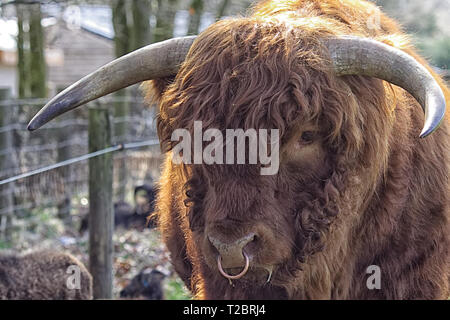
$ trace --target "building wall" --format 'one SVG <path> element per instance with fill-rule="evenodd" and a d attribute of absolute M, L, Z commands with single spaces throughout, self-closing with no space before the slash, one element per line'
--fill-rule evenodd
<path fill-rule="evenodd" d="M 62 51 L 63 60 L 48 66 L 48 73 L 47 77 L 50 90 L 54 90 L 58 91 L 65 88 L 115 58 L 114 51 L 114 41 L 94 34 L 82 29 L 72 30 L 58 24 L 53 30 L 49 30 L 47 45 L 49 49 L 56 49 Z M 55 38 L 51 39 L 52 31 L 54 32 Z"/>
<path fill-rule="evenodd" d="M 6 87 L 11 89 L 14 98 L 17 94 L 17 76 L 16 67 L 14 66 L 9 66 L 1 65 L 0 63 L 0 85 L 1 89 Z"/>

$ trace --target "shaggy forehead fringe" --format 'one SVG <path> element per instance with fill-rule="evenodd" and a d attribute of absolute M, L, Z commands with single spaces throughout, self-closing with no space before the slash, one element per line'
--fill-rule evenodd
<path fill-rule="evenodd" d="M 236 128 L 254 128 L 279 129 L 282 142 L 292 129 L 307 123 L 318 125 L 330 146 L 336 146 L 353 158 L 369 150 L 364 150 L 363 125 L 372 124 L 379 130 L 379 134 L 384 130 L 382 122 L 389 118 L 384 98 L 384 91 L 381 81 L 362 77 L 346 77 L 339 80 L 331 71 L 330 62 L 320 41 L 331 33 L 324 25 L 322 34 L 319 29 L 293 27 L 283 20 L 254 17 L 220 21 L 203 32 L 194 43 L 186 59 L 174 81 L 161 96 L 158 129 L 163 148 L 166 152 L 173 147 L 170 140 L 173 129 L 184 128 L 192 131 L 194 121 L 203 121 L 203 128 L 231 129 Z"/>
<path fill-rule="evenodd" d="M 198 39 L 191 50 L 173 85 L 169 87 L 161 102 L 161 119 L 167 118 L 171 128 L 185 127 L 194 120 L 210 121 L 203 126 L 215 126 L 219 128 L 279 128 L 282 135 L 286 129 L 303 111 L 303 115 L 312 118 L 318 114 L 319 106 L 311 104 L 307 94 L 313 83 L 313 77 L 318 77 L 313 72 L 321 67 L 321 59 L 312 48 L 318 44 L 302 43 L 294 30 L 283 23 L 269 22 L 257 19 L 250 18 L 246 19 L 231 19 L 220 22 L 206 30 Z"/>

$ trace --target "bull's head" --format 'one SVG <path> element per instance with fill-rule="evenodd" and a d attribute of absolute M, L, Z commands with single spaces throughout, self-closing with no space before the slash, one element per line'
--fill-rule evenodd
<path fill-rule="evenodd" d="M 355 194 L 366 195 L 374 191 L 364 179 L 379 178 L 381 170 L 374 173 L 374 167 L 381 168 L 382 164 L 373 163 L 381 147 L 388 144 L 377 131 L 387 130 L 387 115 L 395 107 L 386 105 L 384 98 L 372 92 L 384 92 L 380 79 L 404 88 L 419 102 L 425 113 L 425 121 L 420 137 L 426 137 L 438 127 L 445 114 L 445 99 L 441 88 L 426 68 L 406 53 L 391 46 L 368 38 L 352 37 L 329 37 L 305 39 L 300 31 L 257 23 L 233 33 L 233 26 L 240 27 L 238 20 L 209 28 L 198 37 L 177 38 L 150 45 L 117 59 L 82 79 L 53 98 L 30 122 L 29 129 L 34 130 L 61 114 L 97 98 L 142 81 L 174 77 L 172 84 L 161 92 L 158 129 L 162 142 L 168 142 L 173 131 L 181 127 L 191 129 L 195 120 L 202 120 L 208 127 L 221 129 L 276 128 L 281 130 L 280 169 L 275 176 L 260 176 L 257 165 L 191 165 L 186 168 L 183 195 L 196 248 L 209 269 L 230 279 L 242 278 L 250 269 L 263 282 L 276 266 L 286 265 L 291 256 L 301 261 L 311 253 L 321 249 L 319 240 L 343 205 L 351 210 L 360 210 L 366 203 Z M 372 145 L 363 137 L 366 133 L 371 135 Z M 375 120 L 380 114 L 386 114 L 385 119 Z M 368 173 L 352 175 L 355 170 Z M 354 184 L 354 189 L 342 187 Z M 370 91 L 374 85 L 378 91 Z"/>

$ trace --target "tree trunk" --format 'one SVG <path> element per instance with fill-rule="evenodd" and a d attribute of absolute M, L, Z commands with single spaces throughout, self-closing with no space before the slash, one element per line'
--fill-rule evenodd
<path fill-rule="evenodd" d="M 18 63 L 17 61 L 18 85 L 18 97 L 22 99 L 26 98 L 28 94 L 28 90 L 29 86 L 28 81 L 27 64 L 25 48 L 25 40 L 24 24 L 25 16 L 24 9 L 22 5 L 16 5 L 17 23 L 18 28 L 17 47 Z"/>
<path fill-rule="evenodd" d="M 230 2 L 230 0 L 222 0 L 221 5 L 220 3 L 219 9 L 217 13 L 216 18 L 217 21 L 221 19 L 224 16 Z"/>
<path fill-rule="evenodd" d="M 14 187 L 13 182 L 2 186 L 0 186 L 0 225 L 2 228 L 4 240 L 11 241 L 14 200 L 14 194 L 13 196 Z M 2 173 L 0 179 L 6 178 L 5 172 L 11 171 L 14 166 L 13 140 L 12 131 L 8 130 L 0 134 L 0 150 L 3 151 L 9 150 L 9 152 L 0 156 L 0 170 Z M 0 125 L 1 127 L 12 124 L 12 106 L 0 106 Z M 11 94 L 10 89 L 0 89 L 0 101 L 11 99 Z"/>
<path fill-rule="evenodd" d="M 112 299 L 112 294 L 113 272 L 112 268 L 113 262 L 113 242 L 114 218 L 112 198 L 113 155 L 110 153 L 89 159 L 89 266 L 94 282 L 94 299 Z M 94 152 L 111 146 L 111 127 L 108 110 L 100 108 L 91 108 L 89 111 L 89 152 Z"/>
<path fill-rule="evenodd" d="M 29 34 L 30 40 L 30 70 L 29 74 L 31 82 L 30 81 L 31 96 L 35 98 L 45 98 L 47 94 L 46 85 L 46 66 L 44 52 L 44 36 L 41 21 L 42 16 L 41 13 L 41 8 L 40 4 L 30 5 L 30 22 L 29 20 L 30 28 Z"/>
<path fill-rule="evenodd" d="M 130 51 L 129 40 L 130 35 L 127 20 L 127 6 L 125 0 L 114 0 L 111 5 L 112 7 L 112 19 L 115 36 L 114 40 L 115 44 L 115 52 L 117 58 L 129 52 Z"/>
<path fill-rule="evenodd" d="M 57 161 L 60 162 L 72 158 L 72 146 L 62 144 L 68 141 L 73 135 L 73 129 L 64 125 L 59 128 L 55 129 L 56 135 L 56 139 L 58 143 L 57 154 Z M 71 184 L 68 183 L 63 185 L 63 191 L 62 189 L 63 196 L 57 200 L 59 200 L 57 206 L 58 213 L 58 217 L 62 220 L 68 225 L 72 225 L 71 206 L 71 201 L 72 195 L 71 188 Z M 73 166 L 68 166 L 60 169 L 61 176 L 64 181 L 67 181 L 71 179 L 72 172 Z M 65 114 L 55 119 L 55 123 L 59 123 L 68 120 L 74 116 L 69 114 Z"/>
<path fill-rule="evenodd" d="M 147 45 L 151 43 L 151 35 L 150 22 L 151 8 L 149 0 L 134 0 L 131 4 L 132 8 L 131 9 L 132 11 L 133 23 L 131 27 L 131 42 L 130 47 L 131 51 Z"/>
<path fill-rule="evenodd" d="M 115 52 L 117 57 L 121 56 L 146 45 L 151 43 L 150 20 L 151 7 L 149 0 L 134 0 L 130 2 L 122 0 L 116 0 L 112 2 L 113 16 L 113 23 L 115 34 Z M 129 103 L 125 101 L 130 92 L 134 88 L 129 88 L 118 91 L 115 95 L 118 101 L 115 104 L 115 109 L 114 118 L 120 121 L 114 127 L 114 134 L 118 142 L 124 142 L 128 131 L 127 124 L 123 119 L 128 116 L 130 107 Z M 125 199 L 126 195 L 127 175 L 126 159 L 122 158 L 117 164 L 118 189 L 116 191 L 117 200 L 121 201 Z M 131 10 L 131 15 L 126 14 Z"/>
<path fill-rule="evenodd" d="M 127 4 L 125 0 L 116 0 L 112 2 L 113 21 L 113 25 L 115 33 L 115 52 L 117 58 L 128 53 L 131 49 L 130 40 L 130 29 L 127 20 Z M 127 96 L 127 89 L 123 89 L 115 93 L 116 100 L 114 107 L 114 118 L 120 120 L 127 116 L 129 112 L 129 104 L 125 101 Z M 122 201 L 125 199 L 126 189 L 126 163 L 125 159 L 121 159 L 118 163 L 117 169 L 118 181 L 119 181 L 118 188 L 116 192 L 117 200 Z M 127 127 L 125 122 L 121 121 L 114 125 L 114 134 L 119 143 L 124 141 L 127 131 Z"/>
<path fill-rule="evenodd" d="M 173 37 L 174 25 L 174 21 L 177 8 L 178 0 L 158 0 L 158 10 L 156 16 L 156 26 L 154 32 L 154 42 L 159 42 Z"/>
<path fill-rule="evenodd" d="M 203 0 L 192 0 L 191 4 L 189 9 L 190 19 L 188 30 L 188 35 L 196 35 L 198 34 L 202 15 L 203 14 L 204 6 Z"/>

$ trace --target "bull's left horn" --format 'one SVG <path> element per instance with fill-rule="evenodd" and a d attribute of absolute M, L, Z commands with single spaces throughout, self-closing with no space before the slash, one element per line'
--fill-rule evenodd
<path fill-rule="evenodd" d="M 378 78 L 399 86 L 407 91 L 420 103 L 425 113 L 425 119 L 424 126 L 420 135 L 421 139 L 436 130 L 444 117 L 446 108 L 446 100 L 441 88 L 437 82 L 426 68 L 412 57 L 403 51 L 378 41 L 370 39 L 357 37 L 348 36 L 346 37 L 328 39 L 326 43 L 333 65 L 335 71 L 337 75 L 363 75 Z"/>
<path fill-rule="evenodd" d="M 176 74 L 180 65 L 184 60 L 196 36 L 189 37 L 176 38 L 153 44 L 144 47 L 119 58 L 105 65 L 99 69 L 83 78 L 60 93 L 47 103 L 34 117 L 30 122 L 28 126 L 28 130 L 34 130 L 39 128 L 46 123 L 58 116 L 83 104 L 118 90 L 143 81 L 154 79 Z"/>

